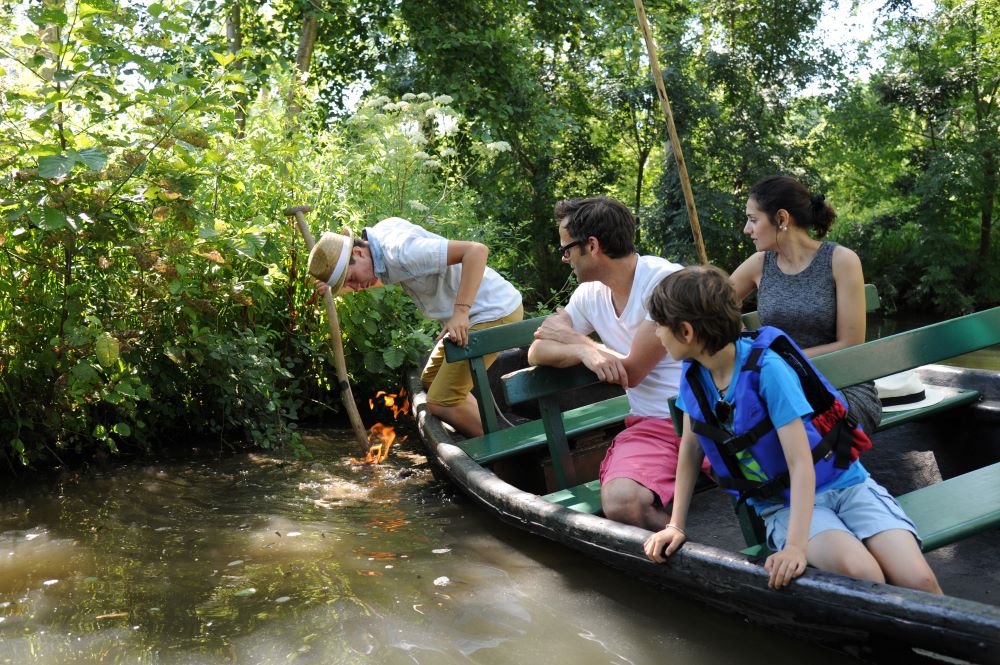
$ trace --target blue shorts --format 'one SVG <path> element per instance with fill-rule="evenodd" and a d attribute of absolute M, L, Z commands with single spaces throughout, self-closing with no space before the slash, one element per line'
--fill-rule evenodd
<path fill-rule="evenodd" d="M 852 534 L 862 541 L 881 532 L 893 529 L 901 529 L 911 532 L 920 541 L 916 528 L 895 499 L 884 488 L 869 477 L 864 482 L 845 488 L 828 490 L 816 495 L 809 534 L 810 540 L 819 533 L 830 530 L 841 530 Z M 785 545 L 790 514 L 790 507 L 775 505 L 765 509 L 760 514 L 766 525 L 768 547 L 773 551 L 780 551 Z"/>

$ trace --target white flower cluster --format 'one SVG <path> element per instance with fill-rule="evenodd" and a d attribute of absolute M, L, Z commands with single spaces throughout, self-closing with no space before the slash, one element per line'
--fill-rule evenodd
<path fill-rule="evenodd" d="M 499 153 L 508 152 L 512 149 L 509 143 L 504 141 L 496 141 L 487 144 L 486 147 L 487 151 L 492 152 Z"/>

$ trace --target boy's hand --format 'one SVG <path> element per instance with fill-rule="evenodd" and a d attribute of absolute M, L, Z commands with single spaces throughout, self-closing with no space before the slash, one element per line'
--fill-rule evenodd
<path fill-rule="evenodd" d="M 441 333 L 437 339 L 440 340 L 446 337 L 458 346 L 467 347 L 468 342 L 469 315 L 468 311 L 456 310 L 452 316 L 442 329 Z"/>
<path fill-rule="evenodd" d="M 679 548 L 686 539 L 685 535 L 673 527 L 668 527 L 650 536 L 644 543 L 643 548 L 645 553 L 649 559 L 657 563 L 662 563 Z"/>
<path fill-rule="evenodd" d="M 321 297 L 325 296 L 326 292 L 330 290 L 329 284 L 326 281 L 316 280 L 314 287 Z"/>
<path fill-rule="evenodd" d="M 784 549 L 769 556 L 765 562 L 764 567 L 770 573 L 768 588 L 778 589 L 788 585 L 794 579 L 802 575 L 806 568 L 806 555 L 804 549 L 793 545 L 787 545 Z"/>

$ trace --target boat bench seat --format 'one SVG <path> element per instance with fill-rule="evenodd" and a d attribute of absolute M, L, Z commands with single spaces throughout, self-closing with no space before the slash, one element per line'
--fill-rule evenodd
<path fill-rule="evenodd" d="M 897 498 L 906 513 L 914 522 L 921 537 L 923 551 L 930 551 L 965 538 L 1000 524 L 1000 462 L 921 488 Z"/>
<path fill-rule="evenodd" d="M 483 464 L 546 445 L 546 435 L 542 420 L 535 420 L 459 442 L 458 444 L 471 458 Z M 569 410 L 562 414 L 565 433 L 570 437 L 621 422 L 629 412 L 628 398 L 623 395 Z"/>
<path fill-rule="evenodd" d="M 600 480 L 594 480 L 564 489 L 542 496 L 547 501 L 575 511 L 593 514 L 599 514 L 602 510 L 600 496 Z M 695 493 L 716 487 L 716 483 L 703 473 L 699 473 L 695 488 Z"/>
<path fill-rule="evenodd" d="M 485 356 L 503 351 L 530 346 L 534 338 L 534 332 L 547 317 L 534 317 L 522 321 L 469 332 L 468 346 L 460 347 L 449 340 L 445 340 L 445 357 L 448 362 L 468 361 L 473 381 L 472 395 L 476 398 L 484 430 L 487 434 L 499 431 L 500 427 L 496 411 L 496 404 L 491 391 L 485 360 Z"/>

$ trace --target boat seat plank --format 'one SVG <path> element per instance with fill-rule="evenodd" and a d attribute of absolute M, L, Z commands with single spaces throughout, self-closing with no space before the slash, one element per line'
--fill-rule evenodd
<path fill-rule="evenodd" d="M 906 513 L 914 522 L 921 537 L 923 551 L 930 551 L 968 537 L 992 527 L 1000 525 L 1000 462 L 921 488 L 896 498 Z"/>
<path fill-rule="evenodd" d="M 483 464 L 546 445 L 547 441 L 542 420 L 536 420 L 459 442 L 460 447 L 472 458 Z M 571 437 L 620 422 L 629 414 L 629 404 L 625 395 L 568 410 L 562 414 L 566 436 Z"/>
<path fill-rule="evenodd" d="M 575 511 L 596 514 L 601 513 L 600 480 L 593 480 L 588 482 L 561 490 L 542 496 L 547 501 Z M 696 493 L 716 487 L 716 483 L 704 473 L 699 473 L 695 488 Z"/>
<path fill-rule="evenodd" d="M 918 328 L 836 351 L 814 358 L 813 363 L 833 385 L 839 388 L 872 380 L 925 365 L 935 363 L 1000 343 L 1000 306 L 987 310 Z"/>
<path fill-rule="evenodd" d="M 542 498 L 549 502 L 575 511 L 598 515 L 601 511 L 600 488 L 600 481 L 596 479 L 591 481 L 545 495 Z"/>
<path fill-rule="evenodd" d="M 469 332 L 468 346 L 461 347 L 448 340 L 444 342 L 445 357 L 448 362 L 468 361 L 473 381 L 472 395 L 476 398 L 484 431 L 489 433 L 501 430 L 496 411 L 496 405 L 490 387 L 485 360 L 485 356 L 507 350 L 529 346 L 534 339 L 533 334 L 546 317 L 535 317 L 521 321 Z"/>

